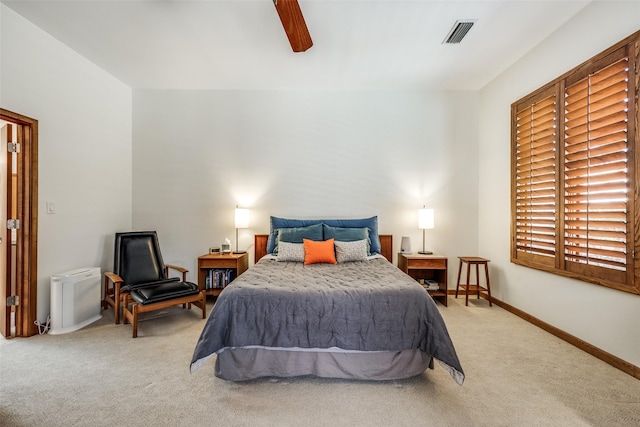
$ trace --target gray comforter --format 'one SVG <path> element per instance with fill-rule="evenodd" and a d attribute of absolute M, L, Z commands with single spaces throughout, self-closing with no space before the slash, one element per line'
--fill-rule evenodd
<path fill-rule="evenodd" d="M 191 364 L 192 372 L 206 359 L 226 348 L 247 346 L 321 348 L 337 347 L 341 349 L 367 351 L 420 349 L 440 362 L 460 385 L 464 379 L 464 374 L 444 322 L 433 300 L 418 283 L 383 258 L 365 261 L 344 263 L 334 265 L 322 264 L 305 265 L 292 262 L 278 262 L 271 259 L 262 259 L 223 290 L 213 308 L 196 345 Z"/>

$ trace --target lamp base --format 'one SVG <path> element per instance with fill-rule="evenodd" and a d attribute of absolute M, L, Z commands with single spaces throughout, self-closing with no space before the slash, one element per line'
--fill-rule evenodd
<path fill-rule="evenodd" d="M 434 253 L 430 251 L 429 251 L 420 251 L 417 253 L 425 255 L 430 255 Z"/>
<path fill-rule="evenodd" d="M 242 254 L 246 253 L 246 251 L 233 251 L 233 254 Z"/>

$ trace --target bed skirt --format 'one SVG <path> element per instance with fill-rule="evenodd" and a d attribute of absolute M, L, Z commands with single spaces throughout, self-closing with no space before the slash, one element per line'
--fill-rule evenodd
<path fill-rule="evenodd" d="M 413 377 L 421 374 L 428 368 L 433 368 L 433 357 L 418 349 L 398 351 L 347 351 L 339 349 L 296 349 L 256 347 L 241 347 L 239 348 L 228 348 L 217 354 L 215 365 L 215 375 L 220 378 L 232 381 L 241 381 L 265 377 L 280 377 L 313 376 L 327 378 L 370 380 L 395 380 Z"/>

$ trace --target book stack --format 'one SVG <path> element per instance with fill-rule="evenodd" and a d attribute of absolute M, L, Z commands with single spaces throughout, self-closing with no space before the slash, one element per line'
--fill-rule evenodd
<path fill-rule="evenodd" d="M 439 290 L 439 285 L 437 281 L 425 279 L 424 281 L 424 285 L 423 286 L 428 290 Z"/>
<path fill-rule="evenodd" d="M 221 289 L 227 286 L 235 277 L 236 273 L 235 269 L 210 269 L 205 279 L 205 290 L 214 289 Z"/>

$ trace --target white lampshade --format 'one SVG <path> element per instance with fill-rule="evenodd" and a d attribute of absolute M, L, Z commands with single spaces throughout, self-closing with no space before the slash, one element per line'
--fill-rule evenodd
<path fill-rule="evenodd" d="M 250 227 L 249 226 L 249 209 L 236 207 L 235 212 L 235 228 L 237 229 L 242 228 L 242 229 Z"/>
<path fill-rule="evenodd" d="M 418 212 L 418 229 L 434 229 L 434 209 L 421 208 Z"/>

